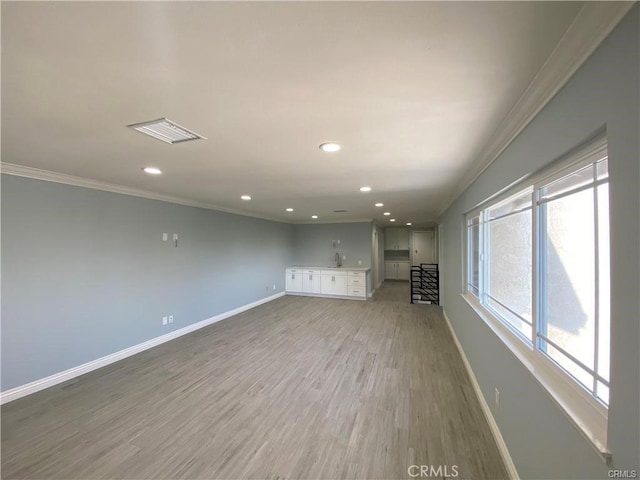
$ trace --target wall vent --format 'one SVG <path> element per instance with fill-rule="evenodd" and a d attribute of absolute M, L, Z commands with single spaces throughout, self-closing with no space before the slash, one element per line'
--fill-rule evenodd
<path fill-rule="evenodd" d="M 206 138 L 166 118 L 161 118 L 155 120 L 128 125 L 127 127 L 167 143 L 173 144 L 200 139 L 206 139 Z"/>
<path fill-rule="evenodd" d="M 340 210 L 335 210 L 332 212 L 337 213 L 346 213 L 349 211 L 347 210 L 342 209 Z"/>

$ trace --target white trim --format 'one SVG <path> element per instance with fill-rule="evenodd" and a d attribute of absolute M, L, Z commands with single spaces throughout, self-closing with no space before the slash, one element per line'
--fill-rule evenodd
<path fill-rule="evenodd" d="M 544 355 L 523 342 L 520 338 L 490 312 L 480 304 L 479 300 L 471 294 L 467 293 L 459 294 L 523 365 L 537 382 L 572 423 L 599 455 L 608 466 L 611 460 L 611 453 L 606 446 L 608 410 L 588 392 Z"/>
<path fill-rule="evenodd" d="M 467 169 L 467 173 L 456 186 L 437 215 L 442 216 L 451 205 L 501 154 L 558 92 L 611 32 L 636 2 L 586 2 L 555 48 L 527 88 L 501 123 L 487 148 Z"/>
<path fill-rule="evenodd" d="M 276 294 L 231 310 L 163 335 L 75 367 L 0 393 L 0 405 L 13 401 L 93 371 L 146 350 L 167 342 L 210 325 L 274 300 L 285 295 L 284 291 Z"/>
<path fill-rule="evenodd" d="M 4 162 L 0 162 L 0 173 L 10 175 L 63 184 L 104 191 L 143 198 L 216 211 L 283 223 L 300 225 L 313 224 L 372 223 L 372 218 L 363 218 L 350 220 L 344 219 L 339 219 L 316 221 L 289 221 L 273 217 L 228 208 L 206 203 L 197 202 L 185 198 L 161 194 L 141 189 L 119 185 L 81 177 Z"/>
<path fill-rule="evenodd" d="M 362 218 L 356 219 L 351 220 L 345 219 L 335 219 L 321 220 L 323 221 L 318 220 L 306 221 L 308 220 L 289 222 L 296 225 L 303 225 L 326 224 L 335 224 L 358 223 L 370 223 L 374 220 L 371 218 Z"/>
<path fill-rule="evenodd" d="M 86 178 L 69 175 L 5 162 L 0 162 L 0 173 L 5 174 L 40 180 L 121 194 L 199 208 L 219 211 L 227 213 L 273 221 L 281 223 L 290 223 L 278 218 L 261 215 L 194 201 L 184 198 L 161 194 L 141 189 L 133 188 Z"/>
<path fill-rule="evenodd" d="M 532 173 L 524 175 L 477 204 L 471 209 L 464 213 L 465 217 L 476 216 L 483 210 L 493 207 L 518 194 L 513 192 L 514 190 L 522 192 L 527 188 L 537 189 L 546 184 L 572 173 L 576 170 L 594 163 L 604 157 L 608 156 L 608 145 L 606 133 L 600 133 L 571 151 Z"/>
<path fill-rule="evenodd" d="M 510 479 L 517 480 L 520 478 L 505 441 L 494 418 L 473 371 L 470 363 L 457 337 L 449 319 L 443 308 L 443 314 L 454 341 L 462 359 L 477 397 L 490 428 Z"/>

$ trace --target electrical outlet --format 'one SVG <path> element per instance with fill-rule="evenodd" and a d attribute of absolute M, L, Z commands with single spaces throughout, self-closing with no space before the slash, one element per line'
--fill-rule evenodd
<path fill-rule="evenodd" d="M 168 233 L 163 233 L 162 236 L 162 240 L 166 242 L 167 240 L 168 242 Z"/>
<path fill-rule="evenodd" d="M 358 265 L 362 265 L 362 260 L 358 260 Z"/>
<path fill-rule="evenodd" d="M 167 325 L 168 321 L 168 319 L 165 315 L 163 318 L 162 316 L 162 325 Z"/>
<path fill-rule="evenodd" d="M 171 314 L 168 318 L 168 323 L 173 323 L 174 319 L 174 316 L 172 315 Z"/>
<path fill-rule="evenodd" d="M 343 255 L 343 260 L 346 260 L 347 258 L 347 256 L 345 255 Z"/>
<path fill-rule="evenodd" d="M 276 284 L 273 284 L 272 289 L 272 290 L 276 290 Z"/>
<path fill-rule="evenodd" d="M 496 387 L 494 394 L 494 402 L 497 408 L 500 404 L 500 393 L 498 389 Z"/>

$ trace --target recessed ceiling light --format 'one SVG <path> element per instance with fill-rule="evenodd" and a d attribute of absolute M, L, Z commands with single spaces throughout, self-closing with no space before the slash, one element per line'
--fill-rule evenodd
<path fill-rule="evenodd" d="M 130 128 L 167 143 L 171 144 L 206 138 L 194 132 L 189 130 L 166 118 L 159 119 L 135 124 L 127 125 Z"/>
<path fill-rule="evenodd" d="M 292 212 L 295 210 L 292 208 L 286 208 L 286 211 L 288 212 Z"/>
<path fill-rule="evenodd" d="M 155 167 L 147 167 L 143 168 L 143 170 L 145 173 L 153 175 L 158 175 L 162 173 L 163 172 L 159 169 Z"/>
<path fill-rule="evenodd" d="M 318 216 L 316 215 L 312 215 L 312 217 L 310 218 L 314 219 L 318 219 Z"/>
<path fill-rule="evenodd" d="M 413 224 L 411 222 L 407 222 L 406 224 L 407 226 L 411 226 Z"/>
<path fill-rule="evenodd" d="M 328 142 L 320 145 L 319 147 L 322 151 L 326 152 L 331 153 L 339 151 L 342 147 L 338 144 L 333 142 Z"/>
<path fill-rule="evenodd" d="M 392 218 L 388 221 L 393 222 L 397 221 L 395 220 L 397 219 Z"/>
<path fill-rule="evenodd" d="M 389 212 L 384 212 L 384 215 L 387 216 L 391 215 L 391 213 Z"/>
<path fill-rule="evenodd" d="M 367 186 L 364 186 L 360 188 L 360 191 L 363 192 L 369 192 L 371 191 L 371 187 Z"/>
<path fill-rule="evenodd" d="M 375 207 L 382 207 L 385 205 L 382 203 L 377 203 L 376 202 Z"/>
<path fill-rule="evenodd" d="M 253 198 L 251 196 L 247 195 L 242 195 L 240 198 L 245 201 L 249 201 Z"/>

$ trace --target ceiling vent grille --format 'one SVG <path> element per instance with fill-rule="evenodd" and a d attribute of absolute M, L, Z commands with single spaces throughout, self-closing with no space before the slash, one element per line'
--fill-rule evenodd
<path fill-rule="evenodd" d="M 179 143 L 206 138 L 166 118 L 161 118 L 156 120 L 133 124 L 126 126 L 132 129 L 162 141 L 170 144 Z"/>

